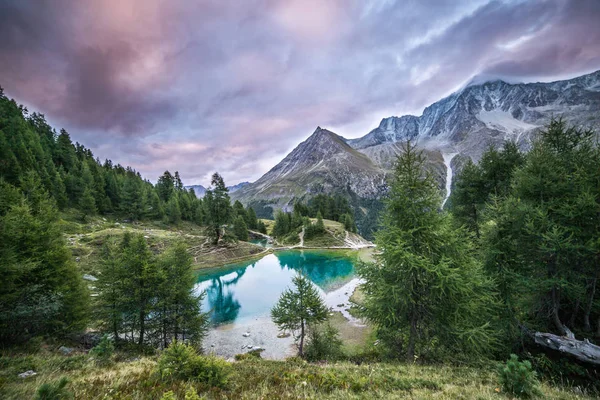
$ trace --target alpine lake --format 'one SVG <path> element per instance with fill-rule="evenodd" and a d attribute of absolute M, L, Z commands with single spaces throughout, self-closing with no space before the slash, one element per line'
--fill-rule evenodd
<path fill-rule="evenodd" d="M 270 311 L 283 291 L 292 286 L 292 278 L 299 272 L 308 277 L 317 288 L 331 313 L 339 312 L 345 317 L 347 323 L 360 329 L 363 325 L 349 314 L 349 298 L 361 281 L 355 276 L 355 267 L 359 259 L 363 258 L 361 252 L 367 252 L 371 250 L 325 250 L 291 249 L 272 252 L 259 259 L 226 265 L 218 268 L 199 271 L 196 290 L 205 294 L 202 304 L 203 311 L 209 313 L 210 327 L 204 342 L 205 351 L 229 358 L 241 353 L 260 348 L 263 358 L 280 359 L 294 355 L 296 351 L 292 336 L 284 337 L 270 318 Z"/>

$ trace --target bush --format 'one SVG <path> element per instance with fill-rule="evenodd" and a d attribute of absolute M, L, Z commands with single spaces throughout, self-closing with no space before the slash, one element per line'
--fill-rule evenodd
<path fill-rule="evenodd" d="M 186 391 L 185 396 L 185 400 L 201 400 L 206 398 L 204 396 L 200 397 L 197 392 L 193 387 L 189 387 Z"/>
<path fill-rule="evenodd" d="M 255 349 L 257 350 L 253 350 L 246 352 L 248 353 L 236 354 L 235 357 L 234 357 L 236 361 L 253 360 L 258 360 L 262 359 L 261 353 L 265 350 L 261 349 Z"/>
<path fill-rule="evenodd" d="M 324 360 L 331 361 L 337 360 L 343 357 L 342 346 L 342 342 L 339 337 L 339 332 L 329 324 L 313 328 L 309 330 L 308 341 L 305 351 L 305 358 L 309 361 L 320 361 Z"/>
<path fill-rule="evenodd" d="M 536 376 L 529 361 L 524 361 L 520 362 L 515 354 L 511 354 L 510 358 L 505 365 L 500 368 L 499 374 L 500 382 L 504 391 L 517 397 L 524 398 L 529 398 L 541 394 Z"/>
<path fill-rule="evenodd" d="M 102 364 L 106 364 L 110 363 L 112 355 L 114 354 L 115 347 L 111 339 L 105 334 L 101 339 L 97 346 L 96 346 L 90 350 L 90 355 L 95 359 L 97 363 Z"/>
<path fill-rule="evenodd" d="M 215 357 L 206 357 L 198 355 L 194 348 L 183 343 L 174 342 L 165 350 L 159 359 L 158 364 L 158 369 L 162 377 L 166 378 L 186 380 L 193 380 L 204 383 L 210 386 L 219 387 L 225 387 L 231 366 L 225 361 Z"/>
<path fill-rule="evenodd" d="M 65 388 L 68 383 L 68 379 L 66 377 L 62 377 L 60 380 L 53 383 L 45 383 L 41 385 L 38 389 L 34 398 L 36 400 L 61 400 L 74 398 L 73 397 L 72 393 Z"/>
<path fill-rule="evenodd" d="M 177 399 L 173 391 L 166 391 L 162 396 L 160 400 L 177 400 Z"/>

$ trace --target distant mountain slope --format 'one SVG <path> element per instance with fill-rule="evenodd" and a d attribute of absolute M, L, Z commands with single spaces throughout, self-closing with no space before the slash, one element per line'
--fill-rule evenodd
<path fill-rule="evenodd" d="M 300 198 L 310 193 L 331 192 L 348 189 L 362 197 L 373 197 L 379 193 L 384 182 L 384 173 L 367 156 L 348 145 L 343 138 L 330 131 L 318 127 L 308 139 L 300 144 L 278 164 L 257 181 L 244 187 L 231 195 L 233 199 L 243 199 L 246 203 L 255 200 L 265 200 L 285 208 L 292 198 Z"/>
<path fill-rule="evenodd" d="M 235 192 L 232 197 L 246 203 L 259 202 L 281 208 L 292 204 L 294 198 L 303 198 L 320 191 L 344 193 L 367 199 L 380 197 L 386 191 L 385 178 L 400 150 L 400 143 L 409 139 L 414 140 L 424 149 L 439 179 L 441 190 L 445 187 L 446 173 L 466 158 L 477 160 L 489 145 L 497 146 L 508 140 L 514 140 L 524 147 L 528 146 L 533 134 L 554 118 L 561 117 L 570 123 L 594 128 L 598 131 L 600 127 L 600 71 L 573 79 L 547 83 L 510 84 L 500 80 L 470 85 L 425 108 L 421 116 L 408 116 L 383 118 L 379 126 L 361 138 L 348 140 L 320 127 L 305 141 L 301 143 L 278 164 L 257 181 Z M 452 160 L 454 154 L 461 155 Z"/>
<path fill-rule="evenodd" d="M 188 185 L 190 186 L 185 186 L 186 189 L 193 189 L 197 197 L 200 198 L 204 197 L 205 194 L 207 190 L 203 185 Z M 228 186 L 229 192 L 230 194 L 235 192 L 240 189 L 251 183 L 249 182 L 243 182 L 236 184 L 237 185 Z"/>
<path fill-rule="evenodd" d="M 507 140 L 514 140 L 525 146 L 530 139 L 531 134 L 548 123 L 552 117 L 564 117 L 569 123 L 594 127 L 600 127 L 600 70 L 591 74 L 568 80 L 546 83 L 510 84 L 500 80 L 467 86 L 459 91 L 427 107 L 420 117 L 412 116 L 392 117 L 384 119 L 379 126 L 360 139 L 346 140 L 353 148 L 362 149 L 387 143 L 393 143 L 409 139 L 416 139 L 426 147 L 453 148 L 459 153 L 478 159 L 488 145 L 498 145 Z"/>

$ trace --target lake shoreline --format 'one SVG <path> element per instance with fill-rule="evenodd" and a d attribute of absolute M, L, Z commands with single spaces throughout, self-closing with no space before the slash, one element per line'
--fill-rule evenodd
<path fill-rule="evenodd" d="M 312 247 L 298 246 L 276 247 L 265 248 L 265 250 L 259 253 L 250 254 L 246 256 L 238 257 L 230 259 L 223 263 L 221 262 L 204 266 L 198 268 L 194 268 L 195 272 L 207 271 L 210 272 L 218 270 L 232 264 L 239 263 L 256 259 L 260 259 L 265 256 L 277 252 L 282 251 L 305 250 L 319 250 L 334 251 L 338 250 L 345 251 L 355 251 L 359 253 L 362 251 L 373 249 L 377 246 L 374 245 L 372 245 L 360 247 L 344 246 Z"/>

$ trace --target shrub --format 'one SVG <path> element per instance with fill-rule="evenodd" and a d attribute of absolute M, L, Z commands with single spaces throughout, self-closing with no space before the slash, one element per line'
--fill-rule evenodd
<path fill-rule="evenodd" d="M 185 396 L 185 400 L 201 400 L 206 398 L 204 396 L 200 397 L 197 392 L 193 387 L 189 387 L 186 391 Z"/>
<path fill-rule="evenodd" d="M 305 358 L 309 361 L 321 361 L 323 360 L 332 361 L 340 359 L 343 355 L 342 348 L 342 342 L 339 337 L 339 332 L 329 324 L 313 328 L 309 330 L 308 341 L 305 351 Z"/>
<path fill-rule="evenodd" d="M 541 394 L 535 372 L 532 368 L 531 364 L 528 360 L 520 362 L 515 354 L 511 354 L 510 358 L 505 365 L 500 368 L 499 374 L 500 382 L 504 391 L 517 397 L 524 398 L 529 398 Z"/>
<path fill-rule="evenodd" d="M 160 400 L 177 400 L 177 399 L 173 391 L 168 391 L 163 394 Z"/>
<path fill-rule="evenodd" d="M 105 334 L 101 339 L 97 346 L 96 346 L 90 350 L 90 355 L 95 359 L 97 363 L 106 364 L 110 363 L 112 355 L 114 354 L 115 347 L 111 339 Z"/>
<path fill-rule="evenodd" d="M 183 343 L 174 342 L 165 350 L 159 359 L 158 364 L 158 370 L 163 378 L 168 378 L 186 380 L 193 380 L 204 383 L 210 386 L 219 387 L 225 387 L 231 366 L 226 361 L 212 356 L 206 357 L 198 355 L 194 348 Z"/>
<path fill-rule="evenodd" d="M 168 348 L 164 350 L 158 361 L 158 368 L 162 377 L 164 378 L 183 379 L 189 379 L 193 374 L 193 364 L 198 356 L 195 350 L 191 346 L 178 342 L 173 342 Z"/>
<path fill-rule="evenodd" d="M 236 354 L 235 356 L 235 360 L 237 361 L 250 360 L 258 360 L 262 359 L 261 353 L 265 350 L 261 349 L 255 349 L 257 350 L 252 350 L 242 354 Z"/>
<path fill-rule="evenodd" d="M 38 389 L 34 398 L 36 400 L 58 400 L 71 399 L 73 396 L 71 392 L 66 389 L 66 385 L 68 384 L 68 380 L 66 377 L 62 377 L 61 379 L 55 382 L 51 383 L 45 383 L 41 385 Z"/>

